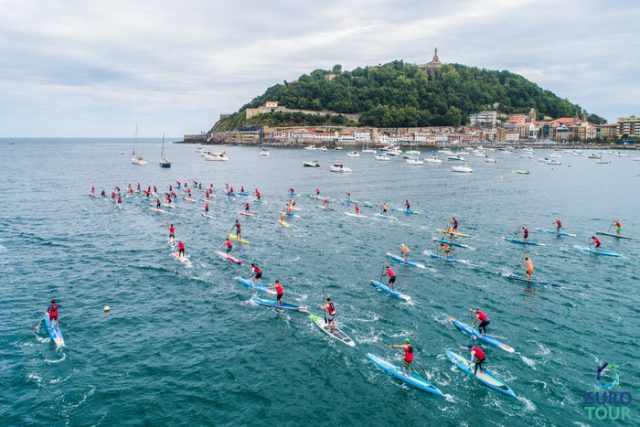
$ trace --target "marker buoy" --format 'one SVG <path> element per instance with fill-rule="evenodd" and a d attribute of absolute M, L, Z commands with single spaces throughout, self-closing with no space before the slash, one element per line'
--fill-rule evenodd
<path fill-rule="evenodd" d="M 104 312 L 108 312 L 110 311 L 110 307 L 107 305 L 108 306 L 104 306 L 103 310 Z"/>

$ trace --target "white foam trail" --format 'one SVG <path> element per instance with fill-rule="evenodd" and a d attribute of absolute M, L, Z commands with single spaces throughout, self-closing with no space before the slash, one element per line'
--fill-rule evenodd
<path fill-rule="evenodd" d="M 526 365 L 535 369 L 536 362 L 533 360 L 521 355 L 521 358 Z"/>
<path fill-rule="evenodd" d="M 55 364 L 63 362 L 66 358 L 66 353 L 63 353 L 61 358 L 59 359 L 45 359 L 44 361 L 47 363 L 51 364 Z"/>
<path fill-rule="evenodd" d="M 518 396 L 518 400 L 524 403 L 525 407 L 525 409 L 524 407 L 525 412 L 533 412 L 537 410 L 537 408 L 534 403 L 530 400 L 524 397 L 520 396 Z"/>

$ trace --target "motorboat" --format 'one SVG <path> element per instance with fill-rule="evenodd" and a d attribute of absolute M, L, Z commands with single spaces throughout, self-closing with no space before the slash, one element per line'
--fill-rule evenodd
<path fill-rule="evenodd" d="M 357 151 L 354 151 L 347 153 L 347 157 L 359 157 L 360 155 Z"/>
<path fill-rule="evenodd" d="M 231 159 L 227 156 L 225 152 L 206 152 L 203 157 L 207 161 L 227 161 Z"/>
<path fill-rule="evenodd" d="M 330 168 L 331 173 L 332 172 L 343 173 L 351 172 L 353 171 L 349 168 L 344 166 L 342 162 L 338 161 L 336 161 Z"/>
<path fill-rule="evenodd" d="M 463 161 L 466 160 L 462 157 L 458 155 L 449 155 L 447 158 L 448 161 Z"/>
<path fill-rule="evenodd" d="M 472 173 L 473 171 L 473 169 L 467 165 L 464 165 L 460 166 L 455 166 L 451 168 L 452 173 L 453 172 L 462 173 Z"/>
<path fill-rule="evenodd" d="M 485 163 L 497 163 L 497 160 L 496 159 L 487 157 L 486 159 L 485 157 Z"/>
<path fill-rule="evenodd" d="M 319 149 L 314 146 L 316 145 L 311 145 L 304 147 L 305 150 L 314 151 L 312 150 L 317 150 Z"/>
<path fill-rule="evenodd" d="M 377 161 L 389 161 L 392 159 L 385 153 L 377 155 L 373 158 Z"/>
<path fill-rule="evenodd" d="M 409 159 L 418 158 L 421 153 L 418 151 L 413 150 L 409 150 L 404 153 L 403 156 L 404 159 Z"/>
<path fill-rule="evenodd" d="M 311 161 L 305 161 L 303 164 L 304 167 L 320 167 L 320 165 L 317 160 L 313 160 Z"/>
<path fill-rule="evenodd" d="M 372 149 L 364 149 L 360 152 L 365 153 L 376 154 L 376 150 Z"/>
<path fill-rule="evenodd" d="M 258 153 L 262 156 L 269 156 L 270 154 L 269 150 L 265 148 L 261 148 L 260 153 Z"/>
<path fill-rule="evenodd" d="M 422 165 L 425 163 L 417 157 L 411 157 L 413 158 L 406 159 L 407 164 L 412 165 Z"/>
<path fill-rule="evenodd" d="M 518 169 L 513 171 L 517 174 L 529 175 L 530 173 L 530 171 L 526 169 Z"/>
<path fill-rule="evenodd" d="M 425 162 L 431 164 L 441 164 L 442 162 L 443 161 L 436 156 L 437 155 L 433 155 L 424 159 Z"/>
<path fill-rule="evenodd" d="M 145 165 L 148 163 L 144 158 L 143 156 L 139 155 L 132 157 L 132 163 L 138 165 Z"/>

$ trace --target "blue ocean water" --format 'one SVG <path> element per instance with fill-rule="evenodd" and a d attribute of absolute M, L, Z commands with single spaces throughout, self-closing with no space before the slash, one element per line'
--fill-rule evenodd
<path fill-rule="evenodd" d="M 469 156 L 474 174 L 450 173 L 451 164 L 410 166 L 400 159 L 378 163 L 369 155 L 347 159 L 345 152 L 272 149 L 269 157 L 258 156 L 258 148 L 225 147 L 229 162 L 205 162 L 191 145 L 166 145 L 172 169 L 159 168 L 160 140 L 141 140 L 137 150 L 150 160 L 146 167 L 131 164 L 131 140 L 0 140 L 0 161 L 3 186 L 0 208 L 1 327 L 0 340 L 0 425 L 384 425 L 400 421 L 408 425 L 591 425 L 583 400 L 585 392 L 595 391 L 595 368 L 604 361 L 620 365 L 621 390 L 638 391 L 638 260 L 640 232 L 638 185 L 640 162 L 604 154 L 613 163 L 603 164 L 562 151 L 561 166 L 549 166 L 515 153 L 490 152 L 497 164 Z M 316 313 L 324 295 L 334 298 L 340 326 L 358 343 L 354 350 L 326 336 L 301 312 L 278 313 L 251 302 L 252 292 L 234 283 L 234 277 L 250 271 L 213 255 L 237 217 L 250 244 L 234 246 L 235 257 L 261 265 L 269 282 L 279 278 L 285 286 L 285 301 L 307 305 Z M 486 346 L 487 367 L 507 381 L 519 397 L 515 400 L 486 388 L 451 366 L 442 348 L 468 354 L 459 347 L 471 342 L 446 321 L 451 316 L 470 323 L 471 307 L 480 307 L 491 317 L 490 332 L 517 349 L 514 355 Z M 198 180 L 216 187 L 210 219 L 201 217 L 204 202 L 198 192 L 197 203 L 180 202 L 168 215 L 153 214 L 139 198 L 126 199 L 123 209 L 86 196 L 92 186 L 110 193 L 115 185 L 157 185 L 161 190 L 177 180 Z M 400 365 L 402 353 L 389 347 L 411 338 L 418 369 L 446 394 L 440 400 L 400 384 L 366 360 L 369 352 Z M 387 251 L 398 253 L 401 242 L 411 247 L 411 257 L 431 268 L 422 271 L 394 264 L 398 288 L 412 297 L 411 304 L 392 299 L 370 287 L 370 279 L 379 279 Z M 444 263 L 421 255 L 454 214 L 473 249 L 455 252 L 469 263 Z M 612 217 L 623 220 L 624 233 L 637 239 L 624 242 L 602 236 L 605 249 L 624 254 L 623 258 L 596 257 L 576 251 L 595 230 L 607 231 Z M 52 296 L 58 297 L 66 347 L 57 350 L 38 321 Z M 371 202 L 373 208 L 362 207 L 367 218 L 352 218 L 343 213 L 353 209 L 335 202 L 333 211 L 318 209 L 319 201 L 306 196 L 316 188 L 334 200 L 350 192 L 356 200 Z M 529 286 L 503 278 L 500 274 L 523 269 L 520 261 L 525 251 L 534 259 L 537 277 L 557 282 L 561 288 Z M 261 190 L 268 203 L 252 206 L 258 218 L 238 217 L 244 198 L 230 198 L 222 194 L 224 184 Z M 165 223 L 172 222 L 194 265 L 188 269 L 172 258 Z M 407 198 L 422 215 L 407 216 L 396 211 L 398 222 L 372 218 L 382 200 L 399 209 Z M 287 230 L 276 224 L 290 186 L 296 189 L 300 211 Z M 502 240 L 523 225 L 546 247 L 525 248 Z M 560 238 L 534 232 L 536 227 L 549 228 L 557 216 L 577 238 Z M 327 170 L 334 160 L 341 160 L 354 172 L 340 175 Z M 638 405 L 632 402 L 630 424 L 639 424 Z M 302 168 L 303 160 L 319 160 L 321 168 Z M 545 157 L 547 150 L 534 153 L 536 158 Z M 531 175 L 514 174 L 525 167 Z"/>

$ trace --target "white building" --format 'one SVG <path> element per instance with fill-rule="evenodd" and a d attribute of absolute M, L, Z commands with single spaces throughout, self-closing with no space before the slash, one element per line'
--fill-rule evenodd
<path fill-rule="evenodd" d="M 481 126 L 494 128 L 496 124 L 497 118 L 497 111 L 483 111 L 478 113 L 472 114 L 469 117 L 471 127 L 472 126 Z"/>

